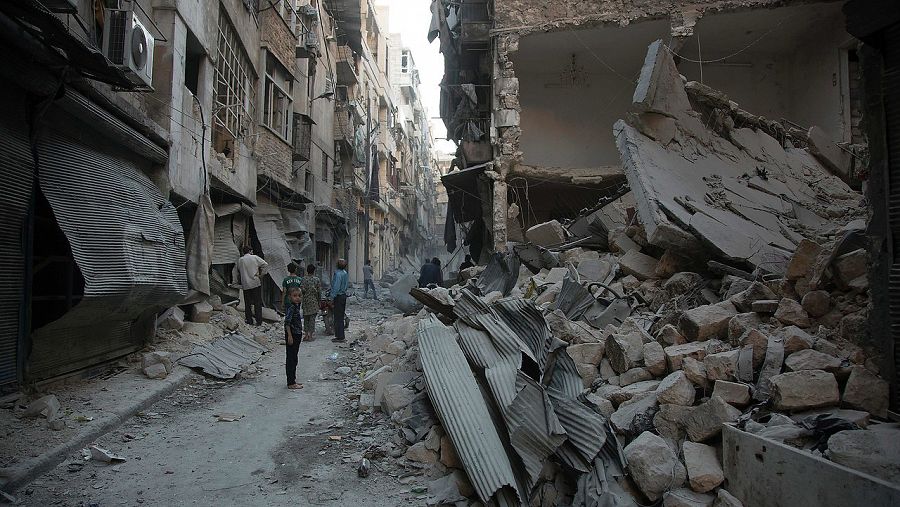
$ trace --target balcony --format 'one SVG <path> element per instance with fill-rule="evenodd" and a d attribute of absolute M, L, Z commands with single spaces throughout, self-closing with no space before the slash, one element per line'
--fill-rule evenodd
<path fill-rule="evenodd" d="M 462 0 L 460 7 L 461 33 L 461 40 L 465 43 L 474 44 L 489 42 L 489 34 L 492 24 L 492 15 L 488 1 L 484 0 Z"/>
<path fill-rule="evenodd" d="M 338 46 L 337 51 L 336 65 L 337 85 L 353 85 L 358 83 L 357 65 L 359 58 L 357 54 L 348 46 Z"/>

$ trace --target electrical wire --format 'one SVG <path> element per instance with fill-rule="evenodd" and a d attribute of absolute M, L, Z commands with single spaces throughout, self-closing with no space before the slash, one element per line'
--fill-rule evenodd
<path fill-rule="evenodd" d="M 634 80 L 631 80 L 619 72 L 607 63 L 598 55 L 578 36 L 577 31 L 574 30 L 570 32 L 573 36 L 595 59 L 612 72 L 619 77 L 627 81 L 634 82 Z"/>
<path fill-rule="evenodd" d="M 708 60 L 695 60 L 684 56 L 676 52 L 670 46 L 663 46 L 673 55 L 687 62 L 702 64 L 703 63 L 717 63 L 729 59 L 742 53 L 756 44 L 778 29 L 787 22 L 797 17 L 799 13 L 786 17 L 773 27 L 758 37 L 742 48 L 726 56 L 720 58 Z M 699 31 L 698 33 L 698 51 L 699 49 Z"/>

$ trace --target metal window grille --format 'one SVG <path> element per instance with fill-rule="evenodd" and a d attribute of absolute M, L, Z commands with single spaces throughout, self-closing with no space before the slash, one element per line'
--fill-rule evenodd
<path fill-rule="evenodd" d="M 254 80 L 249 59 L 232 24 L 224 10 L 220 10 L 217 54 L 218 60 L 216 71 L 216 86 L 215 129 L 219 135 L 224 134 L 233 139 L 240 137 L 250 126 L 253 110 Z"/>

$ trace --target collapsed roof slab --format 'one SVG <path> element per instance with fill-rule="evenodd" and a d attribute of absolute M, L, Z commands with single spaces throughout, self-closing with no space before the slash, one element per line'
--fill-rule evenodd
<path fill-rule="evenodd" d="M 657 41 L 650 45 L 633 100 L 633 113 L 615 123 L 614 133 L 625 173 L 637 204 L 637 211 L 651 244 L 693 254 L 699 246 L 707 248 L 716 256 L 735 263 L 747 264 L 777 273 L 782 271 L 800 239 L 824 234 L 865 213 L 859 203 L 860 195 L 830 173 L 805 149 L 788 148 L 761 129 L 737 128 L 731 115 L 744 114 L 722 94 L 697 83 L 684 83 L 666 46 Z"/>

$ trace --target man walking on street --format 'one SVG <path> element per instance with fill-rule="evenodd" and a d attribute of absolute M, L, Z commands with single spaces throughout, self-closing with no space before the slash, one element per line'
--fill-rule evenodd
<path fill-rule="evenodd" d="M 330 290 L 330 296 L 333 303 L 333 312 L 335 337 L 332 342 L 345 342 L 344 324 L 345 320 L 346 304 L 348 284 L 347 261 L 339 258 L 336 264 L 337 268 L 334 273 L 332 278 Z"/>
<path fill-rule="evenodd" d="M 262 305 L 261 282 L 262 270 L 268 267 L 267 262 L 261 258 L 253 254 L 252 249 L 248 246 L 242 247 L 242 257 L 238 260 L 237 265 L 241 287 L 244 293 L 245 319 L 247 324 L 253 325 L 255 316 L 256 325 L 262 325 Z"/>
<path fill-rule="evenodd" d="M 373 277 L 373 270 L 371 265 L 371 261 L 367 259 L 363 267 L 364 281 L 364 298 L 367 298 L 368 291 L 371 286 L 373 294 L 373 298 L 378 301 L 377 292 L 374 284 Z"/>

